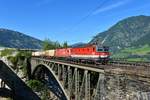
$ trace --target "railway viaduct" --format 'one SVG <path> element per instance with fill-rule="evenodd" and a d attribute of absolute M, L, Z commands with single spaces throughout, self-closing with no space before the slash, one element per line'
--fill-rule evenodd
<path fill-rule="evenodd" d="M 31 72 L 32 78 L 36 79 L 44 83 L 51 92 L 60 100 L 150 100 L 150 65 L 132 64 L 123 64 L 119 63 L 104 65 L 93 65 L 85 64 L 55 60 L 51 60 L 39 58 L 32 58 L 31 61 Z M 26 85 L 10 68 L 8 65 L 7 65 L 2 61 L 0 61 L 0 79 L 2 79 L 3 80 L 2 85 L 0 89 L 0 96 L 4 96 L 13 98 L 15 100 L 40 100 L 40 98 L 28 87 Z M 4 82 L 11 89 L 6 89 L 3 83 Z"/>
<path fill-rule="evenodd" d="M 31 61 L 31 71 L 33 78 L 37 79 L 46 84 L 50 91 L 52 91 L 58 99 L 63 100 L 150 100 L 150 70 L 149 66 L 143 66 L 132 64 L 124 65 L 126 64 L 120 65 L 121 64 L 100 65 L 93 65 L 81 64 L 70 62 L 66 62 L 58 60 L 50 60 L 39 58 L 32 58 Z"/>

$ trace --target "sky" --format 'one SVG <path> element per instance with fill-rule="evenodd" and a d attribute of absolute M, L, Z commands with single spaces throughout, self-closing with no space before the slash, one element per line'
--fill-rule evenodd
<path fill-rule="evenodd" d="M 116 23 L 121 20 L 128 17 L 132 16 L 145 15 L 150 16 L 150 0 L 0 0 L 0 28 L 5 28 L 21 32 L 25 34 L 29 35 L 42 40 L 48 38 L 53 41 L 58 41 L 62 43 L 66 41 L 70 44 L 72 44 L 80 42 L 89 42 L 95 35 L 108 29 Z"/>

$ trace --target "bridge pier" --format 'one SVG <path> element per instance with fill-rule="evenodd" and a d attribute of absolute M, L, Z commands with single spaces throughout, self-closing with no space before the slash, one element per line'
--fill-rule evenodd
<path fill-rule="evenodd" d="M 80 81 L 78 68 L 75 68 L 75 100 L 79 100 L 79 94 L 80 88 L 79 90 L 80 86 L 79 81 Z"/>
<path fill-rule="evenodd" d="M 71 98 L 72 96 L 72 80 L 73 82 L 72 77 L 72 70 L 70 66 L 68 66 L 68 97 Z"/>
<path fill-rule="evenodd" d="M 67 70 L 65 66 L 66 65 L 62 65 L 63 73 L 62 78 L 63 76 L 63 86 L 65 90 L 66 88 L 67 76 Z"/>
<path fill-rule="evenodd" d="M 104 79 L 105 81 L 104 77 L 105 78 L 104 74 L 99 73 L 99 76 L 96 89 L 95 94 L 94 100 L 105 100 L 105 96 L 106 96 L 105 92 L 106 92 L 105 88 L 104 84 L 105 86 Z"/>
<path fill-rule="evenodd" d="M 90 100 L 91 96 L 90 95 L 90 74 L 87 69 L 86 71 L 85 69 L 85 100 Z"/>

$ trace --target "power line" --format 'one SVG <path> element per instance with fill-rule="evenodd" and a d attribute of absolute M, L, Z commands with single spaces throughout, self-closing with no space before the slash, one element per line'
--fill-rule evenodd
<path fill-rule="evenodd" d="M 105 2 L 106 3 L 110 0 L 105 0 L 101 3 L 99 4 L 101 5 L 99 5 L 91 11 L 84 17 L 75 25 L 71 28 L 68 30 L 72 30 L 76 28 L 89 17 L 94 13 L 92 12 L 94 12 L 99 9 L 103 7 L 104 4 L 105 6 Z"/>
<path fill-rule="evenodd" d="M 79 24 L 80 24 L 89 17 L 94 13 L 92 12 L 94 12 L 102 7 L 103 7 L 103 5 L 109 0 L 104 0 L 103 2 L 90 12 L 83 18 L 80 20 Z"/>

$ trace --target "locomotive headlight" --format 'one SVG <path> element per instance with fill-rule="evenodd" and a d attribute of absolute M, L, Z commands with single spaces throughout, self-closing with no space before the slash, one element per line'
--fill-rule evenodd
<path fill-rule="evenodd" d="M 109 56 L 107 55 L 100 55 L 101 58 L 105 58 Z"/>
<path fill-rule="evenodd" d="M 103 58 L 105 58 L 109 56 L 105 53 L 101 53 L 100 57 Z"/>

